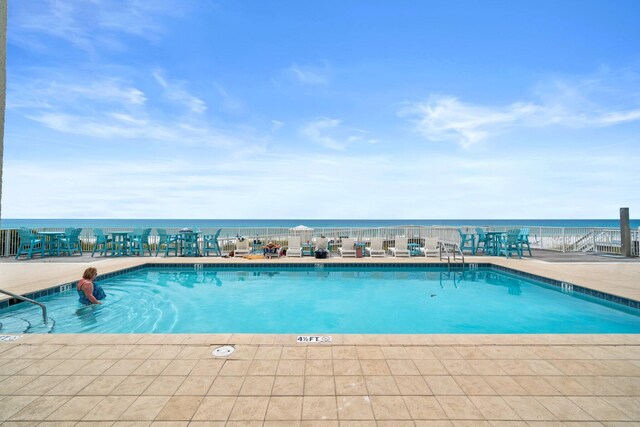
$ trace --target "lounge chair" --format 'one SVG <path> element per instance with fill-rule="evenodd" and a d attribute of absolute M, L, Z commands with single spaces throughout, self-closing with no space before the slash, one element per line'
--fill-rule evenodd
<path fill-rule="evenodd" d="M 371 257 L 385 257 L 386 253 L 383 246 L 385 240 L 381 237 L 375 237 L 371 239 L 371 246 L 365 249 Z"/>
<path fill-rule="evenodd" d="M 457 230 L 460 236 L 460 249 L 463 253 L 466 250 L 470 250 L 473 256 L 476 254 L 475 235 L 468 233 L 464 230 L 462 228 L 458 228 Z"/>
<path fill-rule="evenodd" d="M 217 256 L 221 256 L 221 252 L 220 247 L 218 241 L 219 236 L 221 233 L 222 229 L 218 229 L 215 234 L 207 234 L 203 236 L 203 253 L 205 256 L 209 255 L 209 252 L 213 252 Z"/>
<path fill-rule="evenodd" d="M 343 238 L 342 241 L 342 245 L 339 249 L 339 251 L 342 257 L 356 257 L 355 240 L 356 239 L 350 238 Z"/>
<path fill-rule="evenodd" d="M 251 253 L 251 250 L 249 241 L 245 239 L 246 240 L 238 240 L 235 245 L 234 256 L 235 257 L 239 257 L 247 255 Z"/>
<path fill-rule="evenodd" d="M 408 237 L 395 237 L 395 247 L 390 248 L 391 253 L 396 257 L 410 257 L 411 253 L 408 247 Z"/>
<path fill-rule="evenodd" d="M 524 249 L 525 244 L 530 257 L 532 254 L 529 238 L 530 229 L 528 228 L 521 228 L 520 231 L 518 238 L 518 243 L 520 247 L 520 251 L 523 255 Z"/>
<path fill-rule="evenodd" d="M 44 244 L 43 240 L 36 235 L 33 234 L 31 230 L 24 228 L 20 228 L 18 231 L 20 241 L 19 242 L 19 246 L 15 258 L 17 259 L 23 254 L 27 254 L 27 258 L 31 259 L 34 251 L 38 251 L 44 258 L 45 252 Z"/>
<path fill-rule="evenodd" d="M 99 255 L 106 255 L 110 245 L 114 242 L 111 237 L 105 235 L 102 229 L 96 227 L 93 231 L 95 236 L 95 241 L 93 249 L 91 256 L 94 256 L 95 252 L 99 250 Z"/>
<path fill-rule="evenodd" d="M 438 256 L 440 252 L 440 243 L 438 237 L 424 237 L 424 247 L 420 247 L 420 252 L 427 257 L 431 255 L 434 256 Z"/>
<path fill-rule="evenodd" d="M 478 236 L 478 241 L 476 247 L 476 254 L 482 249 L 483 253 L 487 254 L 487 251 L 491 252 L 493 249 L 492 244 L 493 246 L 493 239 L 489 238 L 486 233 L 485 229 L 481 227 L 476 227 L 475 230 Z"/>
<path fill-rule="evenodd" d="M 142 230 L 139 234 L 132 235 L 130 239 L 130 250 L 132 255 L 144 256 L 145 252 L 145 247 L 150 256 L 152 256 L 151 250 L 151 246 L 149 243 L 149 237 L 151 233 L 152 229 L 151 228 L 147 228 Z"/>
<path fill-rule="evenodd" d="M 268 259 L 273 258 L 279 258 L 280 256 L 281 251 L 281 247 L 282 246 L 271 243 L 269 243 L 262 248 L 263 250 L 263 256 Z"/>
<path fill-rule="evenodd" d="M 522 247 L 519 243 L 518 239 L 520 234 L 520 229 L 511 229 L 507 231 L 507 235 L 501 239 L 498 254 L 498 256 L 504 255 L 508 258 L 515 252 L 518 256 L 518 258 L 522 258 Z"/>
<path fill-rule="evenodd" d="M 301 236 L 288 236 L 288 247 L 286 253 L 286 257 L 303 257 L 303 250 L 301 242 Z"/>
<path fill-rule="evenodd" d="M 60 251 L 65 252 L 70 256 L 75 252 L 79 252 L 80 255 L 83 255 L 82 244 L 79 237 L 83 228 L 69 228 L 65 230 L 65 235 L 59 239 L 58 244 L 62 247 Z"/>
<path fill-rule="evenodd" d="M 169 255 L 169 251 L 173 251 L 175 256 L 179 255 L 178 254 L 178 237 L 167 233 L 166 229 L 156 229 L 159 237 L 158 242 L 156 249 L 156 256 L 157 256 L 164 246 L 165 257 Z"/>

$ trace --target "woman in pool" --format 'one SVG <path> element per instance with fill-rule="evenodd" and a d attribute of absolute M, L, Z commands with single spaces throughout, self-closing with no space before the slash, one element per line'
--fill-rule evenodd
<path fill-rule="evenodd" d="M 105 292 L 99 284 L 93 283 L 97 275 L 97 269 L 92 267 L 85 269 L 83 274 L 83 278 L 78 281 L 77 286 L 77 290 L 79 297 L 79 302 L 85 305 L 102 304 L 98 301 L 106 298 Z"/>

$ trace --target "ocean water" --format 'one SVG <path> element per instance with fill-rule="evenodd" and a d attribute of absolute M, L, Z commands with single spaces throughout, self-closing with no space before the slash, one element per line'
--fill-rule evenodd
<path fill-rule="evenodd" d="M 435 225 L 444 226 L 526 226 L 533 227 L 537 226 L 550 227 L 594 227 L 619 228 L 619 219 L 404 219 L 400 220 L 396 219 L 151 219 L 22 219 L 6 218 L 0 220 L 0 229 L 26 227 L 32 228 L 45 227 L 80 227 L 84 228 L 99 227 L 138 227 L 142 226 L 151 227 L 205 227 L 222 228 L 245 227 L 294 227 L 301 224 L 312 228 L 333 227 L 388 227 L 412 225 L 429 226 Z M 633 219 L 630 226 L 634 228 L 640 227 L 640 219 Z"/>
<path fill-rule="evenodd" d="M 488 269 L 448 272 L 444 269 L 394 268 L 282 268 L 271 267 L 230 269 L 145 269 L 101 280 L 107 297 L 100 306 L 81 306 L 75 289 L 39 299 L 47 304 L 51 333 L 399 333 L 640 333 L 640 318 L 638 310 L 584 296 L 572 296 L 539 282 Z M 27 304 L 18 304 L 0 311 L 0 323 L 9 317 L 29 320 L 30 326 L 26 332 L 43 332 L 40 309 Z"/>

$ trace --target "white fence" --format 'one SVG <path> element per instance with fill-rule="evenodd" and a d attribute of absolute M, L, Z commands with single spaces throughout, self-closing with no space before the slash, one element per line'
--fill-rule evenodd
<path fill-rule="evenodd" d="M 404 226 L 400 227 L 361 228 L 350 227 L 334 228 L 320 228 L 294 231 L 284 227 L 250 227 L 222 228 L 218 239 L 223 253 L 232 251 L 239 236 L 260 245 L 270 241 L 286 245 L 288 236 L 300 235 L 303 242 L 312 242 L 318 237 L 323 236 L 337 243 L 344 237 L 351 237 L 362 242 L 369 242 L 372 237 L 382 237 L 391 245 L 396 237 L 402 236 L 417 242 L 422 237 L 437 237 L 443 241 L 460 242 L 458 227 L 436 226 Z M 621 239 L 620 230 L 604 228 L 580 228 L 534 227 L 524 225 L 516 226 L 490 227 L 497 232 L 515 228 L 529 228 L 530 232 L 529 238 L 532 248 L 564 252 L 588 252 L 614 254 L 621 254 Z M 1 229 L 0 234 L 0 256 L 11 256 L 16 254 L 19 242 L 17 229 Z M 83 229 L 80 237 L 85 251 L 91 251 L 95 242 L 95 236 L 92 229 Z M 631 230 L 632 256 L 640 256 L 639 244 L 640 238 L 640 228 Z M 218 227 L 200 227 L 201 235 L 217 233 Z M 103 227 L 102 230 L 107 233 L 118 231 L 131 231 L 131 228 L 117 228 Z M 158 244 L 158 237 L 155 228 L 150 237 L 151 246 Z M 60 228 L 38 228 L 33 231 L 65 231 Z M 474 234 L 477 227 L 460 227 L 465 232 Z M 175 227 L 166 227 L 168 234 L 175 234 L 180 230 Z"/>

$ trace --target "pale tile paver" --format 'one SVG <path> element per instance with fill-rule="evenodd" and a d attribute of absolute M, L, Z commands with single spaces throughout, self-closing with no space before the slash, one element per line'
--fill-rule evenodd
<path fill-rule="evenodd" d="M 52 413 L 68 401 L 71 398 L 67 396 L 42 396 L 34 400 L 12 416 L 9 418 L 13 421 L 30 421 L 28 420 L 40 421 L 45 419 Z"/>
<path fill-rule="evenodd" d="M 100 396 L 74 396 L 62 405 L 55 411 L 48 416 L 47 420 L 59 421 L 70 420 L 80 420 L 94 408 L 104 397 Z"/>
<path fill-rule="evenodd" d="M 238 397 L 236 401 L 229 417 L 230 420 L 264 420 L 269 400 L 269 397 Z"/>
<path fill-rule="evenodd" d="M 304 376 L 276 376 L 272 390 L 272 396 L 299 396 L 303 395 L 304 385 Z"/>
<path fill-rule="evenodd" d="M 303 398 L 299 396 L 295 397 L 275 396 L 270 398 L 265 419 L 268 420 L 300 420 L 302 415 L 302 408 Z"/>
<path fill-rule="evenodd" d="M 236 396 L 205 396 L 201 402 L 193 417 L 193 420 L 210 421 L 214 421 L 218 420 L 223 421 L 227 420 L 236 401 Z"/>
<path fill-rule="evenodd" d="M 338 416 L 340 420 L 367 420 L 374 419 L 374 417 L 371 405 L 371 400 L 369 396 L 339 396 L 337 400 L 338 404 Z"/>
<path fill-rule="evenodd" d="M 245 379 L 240 391 L 238 395 L 245 396 L 270 396 L 272 392 L 273 385 L 276 377 L 270 376 L 247 376 Z"/>
<path fill-rule="evenodd" d="M 198 396 L 172 396 L 167 402 L 155 419 L 161 421 L 180 420 L 191 420 L 204 397 Z"/>
<path fill-rule="evenodd" d="M 400 420 L 411 419 L 409 412 L 401 396 L 371 396 L 371 404 L 376 420 Z"/>
<path fill-rule="evenodd" d="M 331 397 L 325 396 L 305 396 L 303 399 L 302 420 L 330 420 L 337 419 L 336 398 L 332 396 Z"/>
<path fill-rule="evenodd" d="M 96 405 L 83 419 L 86 421 L 116 420 L 134 403 L 137 398 L 136 396 L 107 396 Z"/>
<path fill-rule="evenodd" d="M 169 396 L 139 396 L 119 418 L 121 420 L 139 421 L 150 420 L 154 420 L 159 413 L 170 398 Z"/>

